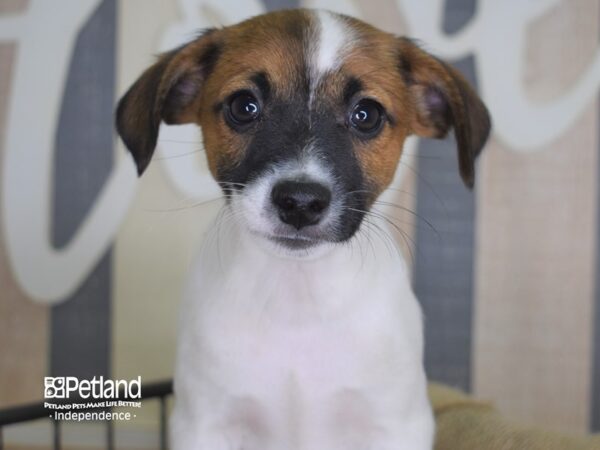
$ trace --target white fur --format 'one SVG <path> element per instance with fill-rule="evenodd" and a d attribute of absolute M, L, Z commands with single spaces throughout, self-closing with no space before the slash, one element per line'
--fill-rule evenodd
<path fill-rule="evenodd" d="M 349 51 L 350 51 L 355 41 L 354 30 L 344 22 L 344 19 L 338 15 L 325 10 L 318 10 L 313 12 L 313 16 L 315 24 L 315 32 L 313 37 L 307 50 L 308 56 L 311 85 L 309 103 L 311 103 L 315 92 L 322 78 L 328 73 L 335 71 L 340 65 Z"/>
<path fill-rule="evenodd" d="M 349 50 L 353 41 L 353 30 L 345 24 L 340 16 L 327 11 L 320 10 L 315 12 L 318 23 L 318 32 L 317 44 L 312 59 L 313 68 L 317 74 L 322 74 L 336 69 L 343 59 L 344 54 Z"/>
<path fill-rule="evenodd" d="M 426 393 L 426 381 L 422 364 L 423 348 L 421 310 L 411 290 L 404 262 L 398 253 L 390 252 L 383 240 L 360 231 L 348 244 L 336 245 L 320 257 L 311 259 L 282 257 L 268 253 L 228 206 L 221 224 L 207 241 L 193 270 L 183 305 L 175 378 L 176 403 L 171 422 L 172 449 L 181 450 L 431 450 L 433 435 L 433 420 Z"/>

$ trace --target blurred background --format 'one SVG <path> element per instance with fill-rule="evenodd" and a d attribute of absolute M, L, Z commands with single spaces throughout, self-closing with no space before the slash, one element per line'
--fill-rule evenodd
<path fill-rule="evenodd" d="M 172 377 L 179 300 L 188 265 L 223 201 L 206 169 L 199 130 L 188 126 L 162 127 L 155 159 L 142 179 L 136 178 L 132 162 L 113 131 L 113 109 L 118 98 L 159 53 L 192 38 L 197 29 L 230 24 L 268 10 L 301 6 L 325 8 L 358 17 L 388 31 L 418 38 L 425 49 L 453 63 L 477 86 L 494 119 L 493 136 L 479 160 L 476 189 L 469 193 L 460 182 L 453 139 L 409 141 L 388 200 L 401 207 L 387 211 L 403 232 L 396 237 L 412 269 L 414 287 L 425 311 L 427 376 L 493 401 L 505 414 L 517 420 L 573 433 L 600 431 L 600 317 L 599 172 L 600 0 L 369 0 L 247 0 L 0 0 L 0 408 L 43 400 L 43 376 L 62 376 L 161 379 Z M 156 408 L 149 402 L 134 421 L 115 424 L 118 448 L 156 448 Z M 7 427 L 3 437 L 8 448 L 49 448 L 49 423 Z M 66 427 L 65 440 L 74 448 L 102 448 L 102 434 L 91 424 Z"/>

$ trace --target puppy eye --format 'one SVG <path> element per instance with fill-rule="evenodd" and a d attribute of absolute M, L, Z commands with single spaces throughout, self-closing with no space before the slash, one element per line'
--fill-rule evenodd
<path fill-rule="evenodd" d="M 374 134 L 379 130 L 383 122 L 383 107 L 377 102 L 370 99 L 362 99 L 353 107 L 350 117 L 350 123 L 354 129 L 364 134 Z"/>
<path fill-rule="evenodd" d="M 247 91 L 243 91 L 233 95 L 229 101 L 227 112 L 227 117 L 234 125 L 242 125 L 247 124 L 257 119 L 260 113 L 260 104 L 254 95 Z"/>

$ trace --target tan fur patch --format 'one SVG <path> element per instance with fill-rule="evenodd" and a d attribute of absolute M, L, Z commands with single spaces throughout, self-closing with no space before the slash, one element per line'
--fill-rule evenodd
<path fill-rule="evenodd" d="M 335 48 L 344 49 L 324 73 L 320 74 L 311 96 L 322 107 L 335 112 L 337 123 L 347 125 L 350 104 L 343 104 L 343 89 L 350 78 L 358 79 L 363 89 L 360 95 L 377 100 L 385 109 L 388 121 L 379 135 L 371 139 L 353 139 L 354 151 L 375 198 L 391 183 L 401 155 L 405 138 L 412 133 L 428 137 L 443 137 L 452 126 L 457 136 L 461 174 L 468 185 L 473 183 L 474 159 L 487 137 L 489 118 L 483 104 L 458 72 L 420 49 L 410 41 L 379 30 L 358 20 L 343 16 L 334 16 L 342 31 L 347 30 L 348 45 L 329 33 L 330 47 L 324 43 L 327 58 L 336 58 Z M 312 41 L 319 38 L 319 14 L 305 10 L 288 10 L 258 16 L 233 26 L 214 31 L 176 52 L 167 55 L 154 66 L 167 65 L 161 79 L 157 103 L 170 95 L 170 88 L 186 77 L 186 86 L 178 92 L 186 104 L 171 116 L 162 118 L 169 123 L 196 123 L 202 127 L 209 168 L 217 179 L 219 169 L 235 167 L 242 159 L 253 133 L 237 133 L 228 126 L 218 108 L 235 91 L 254 88 L 250 78 L 258 73 L 266 74 L 273 94 L 280 100 L 293 97 L 298 90 L 308 90 L 313 69 L 315 45 Z M 199 60 L 209 50 L 218 53 L 205 80 Z M 133 100 L 139 99 L 138 111 L 147 108 L 144 90 L 139 89 Z M 184 97 L 195 85 L 199 88 L 192 101 Z M 140 120 L 138 114 L 128 114 L 129 120 Z M 124 128 L 141 128 L 137 122 Z M 147 71 L 149 78 L 156 70 Z"/>
<path fill-rule="evenodd" d="M 216 176 L 218 166 L 237 164 L 241 158 L 248 137 L 233 132 L 224 122 L 222 115 L 215 115 L 214 106 L 235 91 L 249 87 L 249 80 L 252 75 L 261 72 L 267 74 L 275 95 L 283 97 L 290 96 L 294 86 L 293 82 L 305 68 L 303 36 L 310 25 L 309 13 L 300 10 L 276 12 L 263 16 L 259 16 L 218 32 L 223 50 L 213 72 L 203 87 L 199 100 L 197 122 L 202 128 L 210 170 Z"/>
<path fill-rule="evenodd" d="M 236 164 L 240 161 L 247 137 L 233 132 L 224 122 L 222 116 L 214 114 L 213 106 L 235 90 L 248 88 L 251 75 L 261 71 L 267 74 L 278 96 L 283 97 L 290 96 L 297 85 L 294 81 L 309 71 L 307 53 L 310 43 L 305 39 L 315 37 L 315 15 L 303 10 L 277 12 L 257 17 L 217 32 L 217 38 L 223 50 L 211 75 L 205 83 L 194 110 L 199 112 L 195 120 L 202 128 L 210 170 L 215 176 L 219 166 Z M 411 132 L 409 124 L 413 119 L 413 105 L 398 69 L 398 40 L 393 36 L 352 18 L 344 18 L 346 24 L 354 30 L 358 39 L 341 63 L 339 69 L 323 78 L 316 93 L 321 101 L 326 100 L 338 104 L 342 96 L 342 88 L 349 77 L 358 78 L 365 86 L 364 96 L 372 97 L 383 105 L 394 122 L 394 126 L 386 126 L 378 137 L 370 141 L 357 141 L 356 154 L 373 189 L 373 199 L 389 185 L 393 178 L 406 136 Z M 193 60 L 194 49 L 190 49 L 186 58 Z"/>

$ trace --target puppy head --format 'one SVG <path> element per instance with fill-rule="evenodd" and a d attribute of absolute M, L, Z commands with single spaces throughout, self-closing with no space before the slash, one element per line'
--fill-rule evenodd
<path fill-rule="evenodd" d="M 117 112 L 117 130 L 136 161 L 139 175 L 147 168 L 154 150 L 161 121 L 171 124 L 195 123 L 201 126 L 210 170 L 250 232 L 290 253 L 348 240 L 356 233 L 367 210 L 392 180 L 406 137 L 412 134 L 442 139 L 453 128 L 457 144 L 460 175 L 469 188 L 474 184 L 474 161 L 489 136 L 490 120 L 486 108 L 473 90 L 458 72 L 420 49 L 408 39 L 395 37 L 354 19 L 324 11 L 290 10 L 262 15 L 233 26 L 206 32 L 190 43 L 165 54 L 141 76 L 120 101 Z"/>

